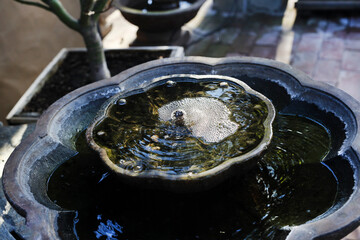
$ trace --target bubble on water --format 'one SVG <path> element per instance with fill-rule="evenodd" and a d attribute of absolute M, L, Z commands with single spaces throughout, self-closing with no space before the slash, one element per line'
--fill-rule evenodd
<path fill-rule="evenodd" d="M 132 159 L 120 159 L 118 163 L 118 165 L 125 169 L 133 169 L 136 165 L 136 161 Z"/>
<path fill-rule="evenodd" d="M 127 99 L 119 99 L 117 102 L 118 105 L 125 105 L 127 101 L 125 100 Z"/>
<path fill-rule="evenodd" d="M 141 165 L 136 165 L 133 170 L 135 172 L 141 172 L 143 170 L 143 166 Z"/>
<path fill-rule="evenodd" d="M 97 132 L 98 137 L 99 136 L 101 136 L 105 135 L 105 132 L 104 131 L 101 131 Z"/>
<path fill-rule="evenodd" d="M 176 84 L 177 83 L 171 80 L 170 80 L 166 82 L 166 85 L 169 87 L 174 87 Z"/>
<path fill-rule="evenodd" d="M 222 88 L 226 88 L 229 87 L 229 84 L 226 82 L 222 82 L 218 85 Z"/>
<path fill-rule="evenodd" d="M 219 100 L 212 98 L 199 97 L 195 98 L 185 98 L 181 100 L 171 102 L 161 107 L 158 111 L 160 120 L 165 121 L 174 121 L 174 115 L 177 111 L 186 113 L 179 117 L 183 118 L 184 125 L 189 129 L 194 137 L 202 138 L 205 142 L 210 143 L 219 142 L 236 132 L 238 128 L 238 124 L 230 120 L 230 115 L 231 113 L 224 103 Z"/>

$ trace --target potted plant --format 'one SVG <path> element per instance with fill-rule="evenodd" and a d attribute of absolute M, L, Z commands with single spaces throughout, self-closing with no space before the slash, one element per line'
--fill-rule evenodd
<path fill-rule="evenodd" d="M 132 48 L 119 50 L 122 54 L 118 63 L 113 65 L 118 65 L 115 70 L 109 69 L 107 58 L 114 58 L 115 50 L 103 50 L 102 37 L 100 36 L 98 25 L 100 14 L 108 10 L 112 1 L 110 0 L 79 0 L 80 8 L 80 15 L 78 19 L 74 18 L 65 8 L 62 4 L 60 0 L 43 0 L 39 1 L 25 0 L 13 0 L 21 3 L 41 8 L 54 14 L 68 27 L 79 33 L 82 37 L 87 49 L 63 49 L 44 70 L 34 82 L 6 117 L 9 124 L 15 124 L 32 122 L 36 121 L 43 111 L 53 102 L 67 93 L 86 84 L 107 78 L 135 65 L 151 60 L 166 57 L 183 56 L 183 49 L 180 47 L 168 47 Z M 69 69 L 74 69 L 79 68 L 78 64 L 71 65 L 61 70 L 63 64 L 75 55 L 80 55 L 75 57 L 79 58 L 79 63 L 87 65 L 84 70 L 79 69 L 74 76 L 70 76 L 68 81 L 64 83 L 58 78 L 69 72 Z M 55 86 L 42 91 L 49 83 L 49 79 L 53 78 L 57 78 L 53 84 Z M 33 99 L 44 92 L 45 96 L 39 96 L 40 100 Z M 27 107 L 28 104 L 35 101 L 35 106 Z M 65 86 L 69 81 L 71 86 Z M 59 93 L 61 88 L 65 91 Z M 53 89 L 59 92 L 55 94 Z M 63 71 L 60 73 L 56 72 Z"/>
<path fill-rule="evenodd" d="M 42 0 L 39 2 L 24 0 L 14 0 L 16 1 L 25 4 L 42 8 L 55 14 L 66 26 L 79 33 L 83 38 L 87 51 L 91 72 L 91 76 L 94 81 L 104 79 L 110 77 L 110 73 L 106 63 L 102 42 L 98 29 L 98 21 L 101 13 L 105 11 L 111 0 L 79 0 L 80 4 L 80 17 L 76 19 L 65 9 L 60 0 Z"/>

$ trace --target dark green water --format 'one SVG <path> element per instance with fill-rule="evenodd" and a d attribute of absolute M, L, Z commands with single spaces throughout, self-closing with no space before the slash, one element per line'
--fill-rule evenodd
<path fill-rule="evenodd" d="M 155 170 L 166 172 L 167 174 L 198 173 L 215 167 L 227 160 L 244 154 L 258 146 L 264 135 L 264 123 L 268 112 L 265 102 L 256 96 L 245 92 L 243 88 L 237 85 L 228 82 L 228 87 L 220 87 L 219 82 L 211 81 L 193 82 L 177 82 L 176 85 L 170 87 L 166 84 L 151 88 L 144 93 L 138 93 L 119 100 L 108 107 L 106 118 L 95 127 L 93 134 L 94 141 L 100 146 L 105 149 L 110 160 L 120 167 L 135 172 Z M 183 109 L 186 114 L 183 126 L 179 126 L 170 120 L 171 114 L 175 109 Z M 218 139 L 225 131 L 235 131 L 227 137 Z M 126 104 L 122 103 L 126 100 Z"/>
<path fill-rule="evenodd" d="M 298 225 L 315 218 L 333 206 L 337 191 L 337 180 L 330 169 L 321 162 L 328 152 L 330 143 L 329 133 L 322 126 L 308 119 L 295 116 L 278 115 L 274 123 L 274 137 L 268 149 L 254 169 L 244 175 L 235 177 L 206 192 L 186 194 L 178 194 L 157 190 L 141 189 L 126 185 L 106 170 L 102 165 L 96 154 L 87 147 L 83 133 L 78 139 L 77 146 L 79 153 L 59 167 L 48 180 L 48 196 L 60 206 L 77 211 L 76 230 L 80 239 L 160 239 L 187 239 L 285 239 L 287 232 L 283 227 Z"/>

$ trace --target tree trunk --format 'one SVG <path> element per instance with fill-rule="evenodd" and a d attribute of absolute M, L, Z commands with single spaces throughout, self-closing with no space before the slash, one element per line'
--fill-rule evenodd
<path fill-rule="evenodd" d="M 84 40 L 87 50 L 88 57 L 90 68 L 92 78 L 94 82 L 100 80 L 105 79 L 110 77 L 110 72 L 108 69 L 107 65 L 100 35 L 97 28 L 97 26 L 95 23 L 88 26 L 81 28 L 81 34 Z"/>

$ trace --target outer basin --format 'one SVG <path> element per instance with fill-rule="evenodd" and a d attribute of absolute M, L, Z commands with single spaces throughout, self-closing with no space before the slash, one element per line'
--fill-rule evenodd
<path fill-rule="evenodd" d="M 343 198 L 335 206 L 319 217 L 299 226 L 289 227 L 289 233 L 285 239 L 339 239 L 349 233 L 359 225 L 360 219 L 360 193 L 359 168 L 360 136 L 358 129 L 360 122 L 360 104 L 350 96 L 336 88 L 320 82 L 314 82 L 305 74 L 285 64 L 266 59 L 254 58 L 226 58 L 220 59 L 197 57 L 182 58 L 158 60 L 143 64 L 128 70 L 112 78 L 83 87 L 65 96 L 53 104 L 41 117 L 33 134 L 18 146 L 6 163 L 3 176 L 3 183 L 6 196 L 13 207 L 22 215 L 26 217 L 27 224 L 33 231 L 32 239 L 71 239 L 75 238 L 73 227 L 74 212 L 62 209 L 50 200 L 46 194 L 47 179 L 56 168 L 76 153 L 73 136 L 88 127 L 101 105 L 109 98 L 122 90 L 138 88 L 145 84 L 144 80 L 171 74 L 206 74 L 231 76 L 241 79 L 252 88 L 260 92 L 272 101 L 278 111 L 306 116 L 323 123 L 331 132 L 333 148 L 325 161 L 342 181 L 338 183 L 340 190 L 344 192 Z M 342 161 L 337 160 L 339 155 L 346 159 Z"/>

